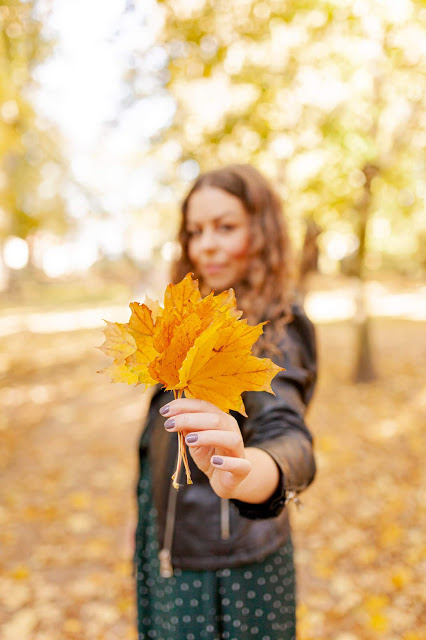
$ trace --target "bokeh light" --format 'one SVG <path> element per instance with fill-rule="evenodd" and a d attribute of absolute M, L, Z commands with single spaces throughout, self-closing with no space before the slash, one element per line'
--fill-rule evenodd
<path fill-rule="evenodd" d="M 3 251 L 3 258 L 6 266 L 14 270 L 19 270 L 24 268 L 28 263 L 29 252 L 27 243 L 24 239 L 17 237 L 8 237 L 5 241 Z"/>

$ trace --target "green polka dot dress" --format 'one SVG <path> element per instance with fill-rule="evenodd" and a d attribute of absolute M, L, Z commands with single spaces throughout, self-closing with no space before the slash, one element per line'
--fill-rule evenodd
<path fill-rule="evenodd" d="M 151 478 L 148 465 L 144 465 L 144 472 L 139 482 L 138 494 L 139 506 L 139 518 L 136 536 L 135 569 L 138 619 L 138 640 L 295 640 L 295 576 L 291 541 L 261 562 L 230 569 L 196 571 L 175 569 L 173 577 L 167 578 L 159 576 L 158 544 L 156 533 L 156 513 L 151 496 Z"/>

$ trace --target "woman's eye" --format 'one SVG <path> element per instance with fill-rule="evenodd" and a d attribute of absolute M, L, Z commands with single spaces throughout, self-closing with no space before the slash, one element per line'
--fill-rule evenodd
<path fill-rule="evenodd" d="M 231 231 L 235 228 L 234 227 L 233 225 L 226 224 L 222 224 L 224 225 L 220 225 L 219 230 L 227 232 L 227 231 Z"/>
<path fill-rule="evenodd" d="M 201 233 L 200 230 L 187 230 L 187 233 L 190 239 L 191 238 L 198 236 Z"/>

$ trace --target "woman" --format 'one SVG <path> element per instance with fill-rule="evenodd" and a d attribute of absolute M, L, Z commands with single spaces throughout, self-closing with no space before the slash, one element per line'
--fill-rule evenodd
<path fill-rule="evenodd" d="M 262 338 L 256 343 L 257 355 L 269 357 L 285 369 L 271 382 L 276 396 L 261 391 L 243 394 L 248 418 L 236 413 L 226 414 L 208 402 L 191 399 L 176 399 L 159 389 L 154 395 L 140 445 L 140 476 L 137 490 L 139 510 L 135 557 L 139 639 L 176 640 L 248 640 L 289 640 L 295 638 L 295 584 L 293 556 L 286 503 L 311 483 L 315 473 L 311 436 L 304 422 L 304 413 L 312 395 L 316 376 L 315 338 L 312 325 L 301 310 L 291 304 L 291 259 L 288 236 L 279 201 L 267 181 L 252 166 L 234 165 L 200 175 L 182 204 L 182 222 L 179 236 L 182 252 L 172 277 L 176 283 L 191 270 L 198 279 L 204 296 L 214 289 L 218 292 L 234 287 L 238 305 L 251 324 L 269 320 Z M 169 487 L 176 460 L 178 430 L 186 434 L 193 483 L 177 492 Z"/>

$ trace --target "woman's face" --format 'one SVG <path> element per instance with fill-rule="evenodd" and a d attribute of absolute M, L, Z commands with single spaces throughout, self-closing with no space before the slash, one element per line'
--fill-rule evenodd
<path fill-rule="evenodd" d="M 208 287 L 217 291 L 222 291 L 236 285 L 246 275 L 248 264 L 248 254 L 250 233 L 249 224 L 249 216 L 243 204 L 238 198 L 219 188 L 207 186 L 193 193 L 188 202 L 186 227 L 189 236 L 188 253 L 190 259 Z"/>

